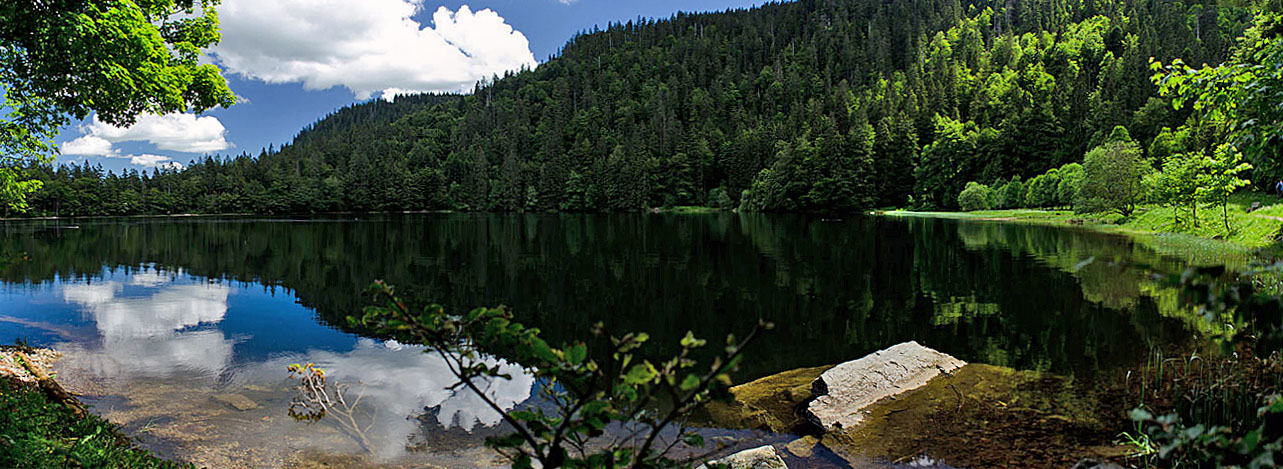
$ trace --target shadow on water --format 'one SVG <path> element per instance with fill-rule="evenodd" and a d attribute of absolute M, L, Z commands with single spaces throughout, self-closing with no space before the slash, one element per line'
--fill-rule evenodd
<path fill-rule="evenodd" d="M 1149 281 L 1137 263 L 1172 272 L 1182 266 L 1119 237 L 1053 227 L 931 219 L 853 218 L 831 221 L 801 216 L 716 214 L 706 215 L 527 215 L 453 214 L 368 216 L 306 220 L 216 219 L 143 219 L 22 222 L 1 224 L 0 252 L 25 254 L 26 259 L 0 267 L 3 342 L 21 337 L 70 351 L 62 374 L 100 392 L 102 412 L 142 434 L 164 439 L 164 428 L 189 426 L 184 432 L 217 438 L 183 447 L 218 446 L 248 454 L 255 438 L 298 426 L 284 417 L 284 365 L 291 360 L 320 361 L 387 396 L 380 405 L 406 423 L 390 441 L 395 452 L 415 437 L 432 442 L 451 426 L 473 435 L 495 418 L 441 392 L 448 378 L 415 350 L 358 336 L 342 318 L 368 304 L 363 288 L 376 278 L 390 282 L 412 303 L 438 302 L 455 311 L 503 303 L 555 341 L 577 339 L 599 320 L 615 331 L 646 331 L 656 338 L 655 353 L 665 354 L 688 329 L 708 338 L 749 329 L 760 316 L 779 325 L 751 348 L 739 379 L 748 380 L 791 369 L 843 362 L 912 339 L 972 362 L 1086 378 L 1143 360 L 1153 344 L 1186 346 L 1200 326 L 1177 310 L 1173 296 Z M 240 411 L 218 397 L 229 393 L 247 397 L 259 407 Z M 509 385 L 512 406 L 529 397 L 530 382 Z M 445 406 L 450 420 L 432 419 L 422 430 L 404 418 L 441 415 Z M 171 399 L 154 392 L 160 382 L 183 397 Z M 283 445 L 292 451 L 307 446 L 297 442 Z M 280 464 L 279 454 L 261 460 Z M 247 436 L 227 437 L 230 428 Z"/>

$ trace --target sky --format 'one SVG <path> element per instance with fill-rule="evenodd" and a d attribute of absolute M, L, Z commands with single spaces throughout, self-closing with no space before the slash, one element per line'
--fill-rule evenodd
<path fill-rule="evenodd" d="M 145 115 L 129 128 L 118 128 L 90 118 L 64 127 L 56 140 L 62 150 L 57 162 L 99 164 L 112 171 L 184 165 L 207 154 L 231 155 L 258 154 L 265 147 L 289 142 L 301 128 L 348 104 L 409 92 L 467 92 L 477 80 L 520 68 L 532 68 L 552 57 L 575 33 L 639 18 L 666 18 L 679 11 L 694 12 L 753 7 L 766 2 L 757 0 L 481 0 L 467 2 L 433 0 L 223 0 L 218 8 L 223 40 L 206 54 L 208 60 L 220 66 L 239 102 L 228 109 L 215 109 L 202 114 Z"/>

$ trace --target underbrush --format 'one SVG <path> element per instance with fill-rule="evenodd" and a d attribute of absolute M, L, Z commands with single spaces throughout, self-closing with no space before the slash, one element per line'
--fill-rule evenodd
<path fill-rule="evenodd" d="M 0 467 L 43 468 L 64 467 L 119 468 L 168 468 L 189 467 L 160 459 L 143 450 L 135 448 L 116 433 L 114 425 L 98 416 L 77 417 L 63 405 L 50 400 L 36 387 L 0 377 Z"/>

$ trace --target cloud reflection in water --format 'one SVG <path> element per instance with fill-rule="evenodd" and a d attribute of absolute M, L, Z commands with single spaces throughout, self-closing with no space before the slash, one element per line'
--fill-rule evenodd
<path fill-rule="evenodd" d="M 473 431 L 479 426 L 498 426 L 502 417 L 467 389 L 447 390 L 456 380 L 440 356 L 424 353 L 425 347 L 359 338 L 351 350 L 280 350 L 265 360 L 248 362 L 234 360 L 235 340 L 219 327 L 228 315 L 239 312 L 228 308 L 232 287 L 159 271 L 136 272 L 127 279 L 114 278 L 91 284 L 61 284 L 61 298 L 95 324 L 97 338 L 76 338 L 57 346 L 67 355 L 59 369 L 104 381 L 108 386 L 106 393 L 128 398 L 136 386 L 174 386 L 174 392 L 225 393 L 248 387 L 277 390 L 274 398 L 258 395 L 268 416 L 282 416 L 289 396 L 286 364 L 311 361 L 325 368 L 333 381 L 351 385 L 351 396 L 364 391 L 362 406 L 368 411 L 376 410 L 377 422 L 370 434 L 375 454 L 389 458 L 401 454 L 408 440 L 424 426 L 415 418 L 430 408 L 438 409 L 434 416 L 441 427 Z M 534 379 L 519 367 L 496 361 L 512 379 L 489 381 L 484 387 L 495 402 L 508 410 L 531 398 Z M 310 432 L 305 425 L 285 421 L 282 431 Z M 213 432 L 237 433 L 235 428 L 212 428 Z M 294 313 L 294 308 L 281 308 L 276 314 Z M 268 311 L 246 311 L 239 314 L 263 314 Z M 273 340 L 269 336 L 248 340 Z"/>
<path fill-rule="evenodd" d="M 64 300 L 79 305 L 93 320 L 100 337 L 100 347 L 94 350 L 90 344 L 74 343 L 63 346 L 73 348 L 76 353 L 67 354 L 75 368 L 88 370 L 97 377 L 115 379 L 146 376 L 167 376 L 179 371 L 195 372 L 205 376 L 217 376 L 231 364 L 234 343 L 216 329 L 187 329 L 206 324 L 215 324 L 223 319 L 228 309 L 229 286 L 214 284 L 170 285 L 154 284 L 146 289 L 156 291 L 146 297 L 118 297 L 124 286 L 118 282 L 109 281 L 96 284 L 66 284 L 62 291 Z"/>

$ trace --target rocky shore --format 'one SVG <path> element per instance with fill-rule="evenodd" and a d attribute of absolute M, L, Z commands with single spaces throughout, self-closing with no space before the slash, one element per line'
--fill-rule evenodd
<path fill-rule="evenodd" d="M 25 383 L 35 383 L 39 380 L 32 370 L 51 370 L 54 362 L 63 356 L 58 352 L 50 349 L 31 348 L 12 346 L 0 347 L 0 377 L 5 377 Z"/>

